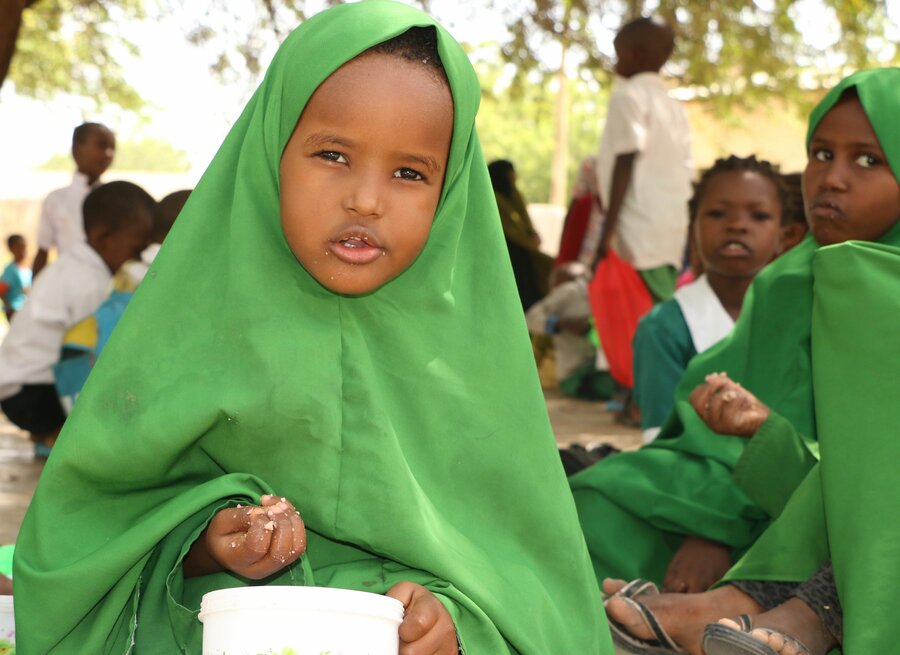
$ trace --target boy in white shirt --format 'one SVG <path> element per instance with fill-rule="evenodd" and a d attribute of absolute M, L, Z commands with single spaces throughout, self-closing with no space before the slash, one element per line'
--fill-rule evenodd
<path fill-rule="evenodd" d="M 99 179 L 112 163 L 116 146 L 115 137 L 112 131 L 102 124 L 88 122 L 76 127 L 73 133 L 72 154 L 77 170 L 70 185 L 50 193 L 44 201 L 39 221 L 37 237 L 38 250 L 33 263 L 33 275 L 37 276 L 46 264 L 49 250 L 54 247 L 60 256 L 73 245 L 86 241 L 82 215 L 82 203 L 89 192 L 99 184 Z"/>
<path fill-rule="evenodd" d="M 674 49 L 674 34 L 669 26 L 649 18 L 640 18 L 623 26 L 614 41 L 617 58 L 615 72 L 619 77 L 611 97 L 598 157 L 598 179 L 601 195 L 608 203 L 603 233 L 597 248 L 597 261 L 603 259 L 611 247 L 638 271 L 656 302 L 670 298 L 674 292 L 677 272 L 681 267 L 686 245 L 692 169 L 689 128 L 685 111 L 681 104 L 670 96 L 658 73 Z"/>
<path fill-rule="evenodd" d="M 156 202 L 145 190 L 129 182 L 113 182 L 96 188 L 85 199 L 83 209 L 86 242 L 72 244 L 35 282 L 28 300 L 16 316 L 0 348 L 0 407 L 10 421 L 30 433 L 37 444 L 51 447 L 67 417 L 60 404 L 54 384 L 53 366 L 59 359 L 64 336 L 69 329 L 94 312 L 109 295 L 112 276 L 127 260 L 137 258 L 149 242 Z"/>

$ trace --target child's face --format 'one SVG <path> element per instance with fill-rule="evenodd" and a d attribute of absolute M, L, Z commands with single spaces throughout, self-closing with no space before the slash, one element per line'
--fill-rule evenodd
<path fill-rule="evenodd" d="M 819 244 L 828 245 L 850 240 L 877 241 L 900 219 L 900 186 L 887 162 L 873 129 L 858 99 L 849 98 L 839 102 L 822 119 L 816 128 L 810 142 L 808 163 L 803 175 L 803 194 L 807 219 L 814 237 Z"/>
<path fill-rule="evenodd" d="M 297 259 L 320 284 L 337 293 L 356 295 L 373 291 L 407 269 L 425 246 L 441 193 L 452 135 L 453 105 L 449 87 L 425 66 L 385 54 L 366 54 L 347 63 L 325 80 L 312 95 L 285 149 L 281 162 L 281 221 L 286 239 Z"/>
<path fill-rule="evenodd" d="M 140 210 L 139 215 L 135 220 L 125 227 L 111 232 L 103 232 L 98 235 L 89 235 L 88 240 L 105 262 L 112 273 L 117 272 L 126 261 L 139 259 L 142 252 L 149 244 L 152 227 L 152 216 L 149 210 Z"/>
<path fill-rule="evenodd" d="M 73 144 L 73 157 L 79 170 L 93 180 L 98 179 L 110 166 L 114 158 L 116 146 L 115 136 L 110 130 L 103 128 L 94 128 L 89 131 L 83 143 Z"/>
<path fill-rule="evenodd" d="M 9 248 L 14 260 L 17 262 L 23 261 L 26 256 L 27 247 L 24 239 L 13 241 Z"/>
<path fill-rule="evenodd" d="M 714 175 L 708 181 L 697 208 L 694 231 L 698 254 L 706 271 L 728 277 L 752 277 L 775 257 L 781 251 L 781 231 L 782 207 L 776 187 L 764 176 L 752 171 L 726 171 Z"/>
<path fill-rule="evenodd" d="M 614 42 L 614 47 L 616 54 L 616 61 L 614 67 L 614 72 L 618 75 L 624 78 L 629 78 L 640 72 L 640 63 L 637 51 L 633 44 L 624 39 L 616 39 Z"/>

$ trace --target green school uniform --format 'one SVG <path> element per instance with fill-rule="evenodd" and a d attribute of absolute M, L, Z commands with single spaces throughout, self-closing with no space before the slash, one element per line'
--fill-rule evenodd
<path fill-rule="evenodd" d="M 898 648 L 893 614 L 898 586 L 897 547 L 900 542 L 900 527 L 893 518 L 899 501 L 895 471 L 900 454 L 896 432 L 900 416 L 896 400 L 900 363 L 896 355 L 900 349 L 900 225 L 895 225 L 884 240 L 893 245 L 851 242 L 824 248 L 816 255 L 812 335 L 815 397 L 821 458 L 790 499 L 779 517 L 727 576 L 730 580 L 744 579 L 804 581 L 831 558 L 843 612 L 844 654 L 894 653 Z M 814 113 L 810 131 L 848 88 L 854 86 L 896 178 L 900 181 L 900 126 L 895 119 L 900 107 L 900 68 L 863 71 L 843 80 L 822 102 Z"/>
<path fill-rule="evenodd" d="M 810 237 L 766 268 L 753 281 L 732 335 L 692 361 L 677 389 L 675 407 L 657 440 L 640 450 L 608 458 L 569 479 L 597 576 L 644 577 L 660 582 L 670 559 L 686 534 L 700 536 L 730 545 L 735 558 L 751 545 L 773 517 L 778 516 L 794 491 L 817 461 L 816 424 L 813 408 L 810 334 L 812 321 L 813 265 L 819 245 Z M 714 434 L 692 409 L 687 397 L 708 373 L 723 370 L 755 394 L 773 410 L 773 414 L 752 439 Z M 889 117 L 894 110 L 869 109 L 873 106 L 898 106 L 884 99 L 897 96 L 897 68 L 860 74 L 873 91 L 859 90 L 881 143 L 900 144 L 900 128 Z M 894 226 L 879 242 L 900 247 L 900 226 Z M 824 100 L 812 115 L 810 133 L 829 107 Z M 603 528 L 609 525 L 624 526 L 615 538 Z M 894 149 L 891 162 L 900 160 Z"/>
<path fill-rule="evenodd" d="M 15 558 L 17 638 L 20 653 L 200 653 L 199 598 L 209 589 L 258 584 L 303 584 L 299 563 L 261 583 L 224 573 L 184 580 L 181 559 L 218 509 L 274 492 L 289 498 L 301 512 L 308 530 L 308 556 L 317 584 L 383 593 L 401 579 L 425 585 L 447 606 L 464 650 L 468 654 L 612 653 L 597 588 L 552 435 L 474 121 L 481 88 L 461 47 L 432 18 L 403 4 L 376 0 L 336 7 L 305 22 L 281 46 L 263 81 L 205 173 L 100 359 L 47 464 L 22 528 Z M 345 298 L 322 287 L 299 264 L 285 241 L 279 218 L 279 159 L 305 104 L 319 83 L 356 55 L 415 26 L 434 26 L 454 100 L 454 131 L 442 195 L 427 244 L 409 269 L 369 295 Z"/>

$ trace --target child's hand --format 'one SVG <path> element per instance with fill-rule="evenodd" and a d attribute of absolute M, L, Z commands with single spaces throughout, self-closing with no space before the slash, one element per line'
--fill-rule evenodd
<path fill-rule="evenodd" d="M 205 533 L 206 547 L 210 556 L 223 568 L 248 578 L 261 579 L 273 574 L 294 562 L 302 555 L 306 547 L 306 535 L 304 525 L 299 514 L 292 504 L 284 498 L 275 496 L 262 496 L 261 507 L 253 506 L 222 509 L 214 516 Z"/>
<path fill-rule="evenodd" d="M 720 434 L 752 437 L 767 419 L 770 413 L 769 408 L 738 383 L 733 381 L 724 373 L 714 373 L 706 376 L 705 382 L 694 389 L 689 398 L 691 404 L 697 413 L 712 430 Z"/>
<path fill-rule="evenodd" d="M 449 613 L 442 603 L 426 588 L 405 580 L 393 586 L 386 595 L 402 602 L 405 609 L 404 618 L 399 628 L 400 644 L 399 655 L 458 655 L 458 645 L 455 627 Z"/>

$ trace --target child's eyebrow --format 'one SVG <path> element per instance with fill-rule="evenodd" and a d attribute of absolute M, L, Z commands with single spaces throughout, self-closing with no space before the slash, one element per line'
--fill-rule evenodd
<path fill-rule="evenodd" d="M 442 167 L 434 157 L 426 155 L 406 154 L 403 156 L 411 161 L 420 163 L 429 169 L 431 173 L 438 174 L 442 172 Z"/>
<path fill-rule="evenodd" d="M 305 140 L 305 145 L 313 147 L 320 146 L 326 144 L 334 144 L 346 147 L 353 147 L 353 142 L 335 134 L 326 132 L 317 132 L 308 136 Z"/>
<path fill-rule="evenodd" d="M 881 149 L 880 143 L 876 141 L 854 141 L 854 142 L 839 144 L 848 147 L 862 149 L 872 149 L 880 151 Z M 819 136 L 814 136 L 809 143 L 813 144 L 814 143 L 824 145 L 830 145 L 834 143 L 834 140 Z"/>

